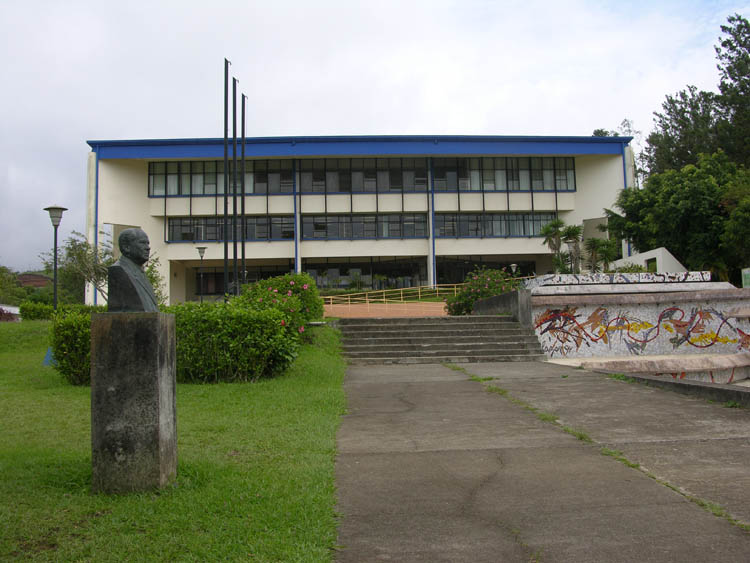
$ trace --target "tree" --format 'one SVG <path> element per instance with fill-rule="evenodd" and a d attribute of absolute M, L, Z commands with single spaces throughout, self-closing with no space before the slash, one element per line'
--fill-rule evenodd
<path fill-rule="evenodd" d="M 582 225 L 567 225 L 562 230 L 562 240 L 568 245 L 570 257 L 570 266 L 572 273 L 576 274 L 580 273 L 580 243 L 583 231 Z"/>
<path fill-rule="evenodd" d="M 737 279 L 739 271 L 749 257 L 746 249 L 750 228 L 747 221 L 750 210 L 750 172 L 730 161 L 726 154 L 718 152 L 712 155 L 701 155 L 697 165 L 687 165 L 678 171 L 672 170 L 650 176 L 643 190 L 623 190 L 618 197 L 616 207 L 622 211 L 622 215 L 606 209 L 610 230 L 618 237 L 630 240 L 639 252 L 664 246 L 690 270 L 711 270 L 721 279 Z"/>
<path fill-rule="evenodd" d="M 688 164 L 696 164 L 701 153 L 712 154 L 719 148 L 718 135 L 718 104 L 714 93 L 699 90 L 694 86 L 687 86 L 687 90 L 682 90 L 674 96 L 667 96 L 662 106 L 662 113 L 655 112 L 655 128 L 646 139 L 646 146 L 641 157 L 642 164 L 649 174 L 661 173 L 672 168 L 678 170 Z"/>
<path fill-rule="evenodd" d="M 605 246 L 607 246 L 608 241 L 605 239 L 594 237 L 587 239 L 584 243 L 584 248 L 587 253 L 587 267 L 593 272 L 599 272 L 599 264 L 601 261 L 601 256 Z"/>
<path fill-rule="evenodd" d="M 28 293 L 21 285 L 18 280 L 17 273 L 10 269 L 4 266 L 0 266 L 0 304 L 11 305 L 18 305 L 27 297 Z"/>
<path fill-rule="evenodd" d="M 728 17 L 728 25 L 720 26 L 724 36 L 715 48 L 720 76 L 718 104 L 721 115 L 719 123 L 719 137 L 721 146 L 732 160 L 750 168 L 750 23 L 738 13 Z"/>
<path fill-rule="evenodd" d="M 667 96 L 660 113 L 655 112 L 655 128 L 647 138 L 647 145 L 641 157 L 643 166 L 650 174 L 661 173 L 671 169 L 679 170 L 687 164 L 697 164 L 699 154 L 712 154 L 721 148 L 735 162 L 750 167 L 750 23 L 738 13 L 727 19 L 728 25 L 721 25 L 723 35 L 715 49 L 718 61 L 717 67 L 720 75 L 719 93 L 700 91 L 694 86 L 688 86 L 673 96 Z"/>
<path fill-rule="evenodd" d="M 607 129 L 601 128 L 597 128 L 592 132 L 592 136 L 597 137 L 602 137 L 619 136 L 619 133 L 616 131 L 611 131 Z"/>
<path fill-rule="evenodd" d="M 559 219 L 555 219 L 542 227 L 539 234 L 544 237 L 543 242 L 550 250 L 553 254 L 555 259 L 559 262 L 562 243 L 562 230 L 565 225 L 563 221 Z"/>
<path fill-rule="evenodd" d="M 115 263 L 111 241 L 108 234 L 100 231 L 99 247 L 95 247 L 88 242 L 83 234 L 73 231 L 72 235 L 68 238 L 58 252 L 58 287 L 61 303 L 83 303 L 85 296 L 85 287 L 87 283 L 92 284 L 100 294 L 107 298 L 108 282 L 108 267 Z M 159 272 L 160 258 L 153 252 L 144 268 L 145 273 L 152 285 L 159 304 L 166 304 L 165 281 Z M 53 256 L 51 251 L 41 256 L 47 271 L 51 273 L 53 266 Z"/>
<path fill-rule="evenodd" d="M 61 302 L 76 303 L 83 303 L 85 298 L 85 289 L 86 283 L 92 283 L 106 298 L 107 290 L 107 268 L 114 263 L 111 243 L 106 233 L 101 233 L 99 248 L 95 247 L 88 242 L 83 234 L 74 231 L 58 251 L 58 290 Z M 47 272 L 51 273 L 53 269 L 53 252 L 48 252 L 41 256 Z"/>
<path fill-rule="evenodd" d="M 156 253 L 151 253 L 148 261 L 145 265 L 144 272 L 146 276 L 153 288 L 157 301 L 158 305 L 167 305 L 166 286 L 165 281 L 160 272 L 160 259 Z"/>

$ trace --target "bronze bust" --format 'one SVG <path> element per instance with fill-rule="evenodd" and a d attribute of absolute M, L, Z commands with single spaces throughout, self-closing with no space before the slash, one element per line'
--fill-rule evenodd
<path fill-rule="evenodd" d="M 122 231 L 117 242 L 122 255 L 115 264 L 108 268 L 108 312 L 159 312 L 158 303 L 152 287 L 143 270 L 143 266 L 149 258 L 150 249 L 148 237 L 144 231 L 138 228 L 133 228 Z"/>

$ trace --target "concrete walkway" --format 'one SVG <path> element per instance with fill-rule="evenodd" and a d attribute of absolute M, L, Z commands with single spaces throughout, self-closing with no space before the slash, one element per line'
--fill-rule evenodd
<path fill-rule="evenodd" d="M 750 410 L 730 408 L 704 400 L 551 363 L 512 363 L 462 364 L 464 370 L 488 381 L 471 381 L 466 373 L 439 365 L 373 366 L 350 367 L 345 385 L 350 407 L 338 434 L 337 484 L 341 517 L 338 562 L 400 561 L 497 562 L 507 561 L 638 562 L 750 561 L 750 532 L 709 511 L 687 497 L 715 503 L 737 520 L 750 524 Z M 618 451 L 641 469 L 633 468 L 602 452 L 604 447 Z M 586 434 L 594 443 L 587 443 L 562 429 L 562 425 Z M 542 420 L 541 411 L 557 416 L 558 424 Z"/>

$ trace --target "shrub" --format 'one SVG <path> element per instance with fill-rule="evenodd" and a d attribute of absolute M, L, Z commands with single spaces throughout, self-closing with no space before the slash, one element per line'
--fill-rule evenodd
<path fill-rule="evenodd" d="M 647 269 L 643 266 L 639 264 L 635 264 L 630 262 L 627 262 L 622 265 L 608 271 L 614 273 L 646 273 Z"/>
<path fill-rule="evenodd" d="M 263 280 L 243 288 L 243 296 L 247 296 L 256 303 L 259 298 L 265 299 L 268 294 L 273 293 L 277 296 L 296 296 L 301 302 L 300 313 L 302 317 L 302 326 L 308 322 L 321 319 L 324 313 L 323 302 L 319 294 L 318 289 L 312 277 L 304 273 L 299 274 L 288 274 Z"/>
<path fill-rule="evenodd" d="M 285 369 L 296 357 L 299 346 L 299 337 L 291 330 L 287 319 L 281 310 L 274 308 L 259 310 L 231 303 L 183 303 L 166 308 L 167 312 L 175 314 L 177 350 L 177 381 L 185 382 L 216 383 L 214 382 L 251 381 L 276 374 Z"/>
<path fill-rule="evenodd" d="M 52 346 L 55 362 L 54 368 L 62 375 L 65 380 L 74 385 L 90 385 L 90 337 L 91 315 L 92 309 L 72 308 L 73 309 L 60 308 L 54 316 L 51 330 L 52 334 Z"/>
<path fill-rule="evenodd" d="M 19 307 L 20 315 L 23 320 L 51 320 L 54 312 L 53 306 L 49 304 L 38 302 L 27 301 L 22 302 Z"/>
<path fill-rule="evenodd" d="M 446 299 L 446 309 L 449 315 L 467 315 L 471 314 L 473 306 L 477 300 L 513 291 L 520 285 L 519 281 L 514 279 L 505 269 L 499 270 L 493 270 L 483 267 L 479 267 L 467 275 L 464 285 L 459 293 Z"/>
<path fill-rule="evenodd" d="M 54 312 L 53 306 L 49 304 L 31 301 L 27 300 L 20 304 L 20 314 L 23 320 L 53 320 Z M 82 304 L 60 304 L 57 311 L 90 313 L 95 312 L 107 312 L 107 305 L 100 305 L 94 306 Z"/>

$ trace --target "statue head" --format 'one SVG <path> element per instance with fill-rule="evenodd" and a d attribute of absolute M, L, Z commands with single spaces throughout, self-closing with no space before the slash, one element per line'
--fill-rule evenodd
<path fill-rule="evenodd" d="M 139 228 L 130 228 L 122 231 L 119 236 L 118 241 L 119 248 L 122 254 L 141 267 L 148 260 L 150 251 L 149 239 L 145 232 Z"/>

